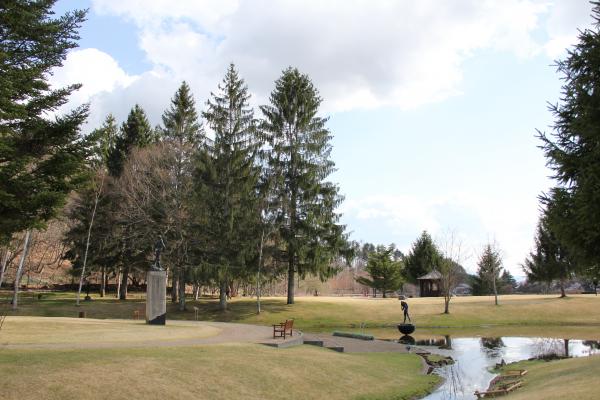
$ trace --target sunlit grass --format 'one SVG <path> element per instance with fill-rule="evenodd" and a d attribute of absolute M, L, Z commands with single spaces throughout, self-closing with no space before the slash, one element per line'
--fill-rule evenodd
<path fill-rule="evenodd" d="M 422 364 L 419 357 L 411 354 L 381 353 L 344 354 L 311 346 L 303 346 L 286 349 L 278 349 L 257 345 L 228 344 L 221 345 L 167 348 L 80 350 L 57 351 L 53 350 L 0 350 L 0 392 L 5 400 L 48 399 L 175 399 L 320 399 L 409 399 L 422 396 L 440 380 L 435 376 L 421 375 Z"/>
<path fill-rule="evenodd" d="M 507 369 L 527 369 L 528 373 L 523 379 L 525 385 L 512 394 L 503 398 L 510 400 L 560 400 L 564 399 L 575 400 L 595 400 L 599 398 L 598 389 L 596 383 L 600 374 L 600 356 L 595 356 L 576 358 L 548 362 L 542 361 L 526 361 L 509 365 Z"/>
<path fill-rule="evenodd" d="M 443 298 L 416 298 L 408 300 L 413 321 L 418 327 L 417 333 L 427 332 L 441 334 L 448 332 L 462 332 L 468 336 L 483 330 L 497 330 L 504 335 L 526 335 L 567 337 L 594 338 L 594 329 L 600 331 L 600 298 L 592 295 L 577 295 L 561 299 L 554 295 L 513 295 L 500 297 L 500 306 L 495 306 L 492 297 L 457 297 L 452 299 L 449 315 L 443 314 Z M 263 298 L 262 303 L 262 313 L 257 316 L 255 298 L 239 297 L 231 301 L 227 313 L 220 312 L 216 299 L 202 298 L 199 302 L 188 300 L 188 311 L 178 312 L 176 304 L 168 302 L 168 319 L 194 319 L 193 306 L 198 307 L 201 320 L 249 323 L 269 325 L 290 318 L 295 318 L 295 327 L 306 331 L 325 332 L 342 329 L 358 332 L 362 323 L 366 328 L 366 332 L 381 337 L 396 337 L 395 324 L 401 320 L 402 315 L 398 299 L 383 299 L 330 297 L 297 297 L 295 305 L 287 305 L 284 297 Z M 53 293 L 44 296 L 40 301 L 33 296 L 25 297 L 21 302 L 17 315 L 59 316 L 76 317 L 79 311 L 85 311 L 90 318 L 118 318 L 131 319 L 134 310 L 144 308 L 144 293 L 133 294 L 134 298 L 122 302 L 112 297 L 100 298 L 93 295 L 93 300 L 76 307 L 73 293 Z"/>

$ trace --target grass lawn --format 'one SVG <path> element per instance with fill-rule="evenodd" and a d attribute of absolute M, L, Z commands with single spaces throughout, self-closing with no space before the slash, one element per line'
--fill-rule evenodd
<path fill-rule="evenodd" d="M 168 398 L 187 399 L 379 399 L 409 399 L 425 395 L 441 379 L 435 376 L 420 374 L 422 366 L 420 358 L 413 354 L 381 353 L 364 353 L 346 354 L 306 345 L 287 349 L 277 349 L 259 345 L 243 344 L 224 344 L 207 346 L 78 350 L 0 350 L 0 395 L 4 400 L 45 399 L 164 399 Z"/>
<path fill-rule="evenodd" d="M 154 326 L 147 325 L 145 321 L 117 320 L 78 319 L 58 317 L 54 318 L 24 317 L 8 317 L 0 331 L 0 345 L 7 343 L 14 345 L 41 344 L 71 344 L 75 347 L 79 344 L 96 343 L 112 343 L 117 342 L 123 344 L 145 341 L 163 341 L 204 338 L 220 334 L 220 329 L 214 327 L 189 325 L 182 322 L 172 322 L 166 326 L 159 329 Z"/>
<path fill-rule="evenodd" d="M 508 400 L 560 400 L 564 399 L 575 400 L 594 400 L 600 398 L 600 390 L 597 384 L 600 373 L 600 355 L 576 358 L 547 362 L 543 361 L 526 361 L 508 365 L 505 369 L 528 369 L 528 374 L 523 378 L 524 386 L 508 396 L 502 397 Z"/>
<path fill-rule="evenodd" d="M 417 298 L 408 300 L 413 321 L 418 327 L 418 333 L 453 334 L 468 336 L 487 331 L 486 335 L 550 336 L 589 339 L 597 339 L 600 328 L 600 298 L 593 295 L 576 295 L 561 299 L 554 295 L 512 295 L 500 297 L 500 306 L 494 306 L 492 297 L 457 297 L 452 300 L 449 315 L 443 314 L 443 298 Z M 194 319 L 193 305 L 200 308 L 200 320 L 249 323 L 269 325 L 290 318 L 295 318 L 295 328 L 314 332 L 327 332 L 337 330 L 357 331 L 361 323 L 366 323 L 368 332 L 380 337 L 398 337 L 394 324 L 402 318 L 398 299 L 343 298 L 337 297 L 297 297 L 295 305 L 285 305 L 285 297 L 265 298 L 262 302 L 263 313 L 256 315 L 255 299 L 241 297 L 233 299 L 229 305 L 229 311 L 223 313 L 219 311 L 216 299 L 204 298 L 197 302 L 188 301 L 188 312 L 178 312 L 174 304 L 168 303 L 168 319 Z M 21 301 L 17 315 L 56 316 L 75 317 L 79 311 L 85 311 L 90 318 L 132 318 L 133 310 L 144 308 L 144 294 L 134 294 L 132 299 L 122 302 L 110 297 L 102 299 L 94 296 L 92 302 L 83 302 L 81 307 L 74 306 L 74 293 L 49 293 L 40 300 L 26 294 Z"/>

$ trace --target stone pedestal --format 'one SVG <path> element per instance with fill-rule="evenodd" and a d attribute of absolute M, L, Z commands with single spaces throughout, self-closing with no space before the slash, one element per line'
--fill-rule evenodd
<path fill-rule="evenodd" d="M 166 271 L 149 271 L 147 275 L 146 312 L 146 321 L 148 324 L 161 325 L 165 325 L 166 321 Z"/>

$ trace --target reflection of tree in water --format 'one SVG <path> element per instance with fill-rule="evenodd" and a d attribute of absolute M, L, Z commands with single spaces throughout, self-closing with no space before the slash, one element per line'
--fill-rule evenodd
<path fill-rule="evenodd" d="M 458 360 L 455 363 L 445 367 L 445 372 L 444 376 L 447 382 L 444 385 L 443 399 L 448 400 L 452 400 L 462 398 L 464 395 L 463 381 L 464 373 Z"/>
<path fill-rule="evenodd" d="M 419 339 L 415 341 L 416 345 L 425 346 L 436 346 L 445 349 L 452 349 L 452 340 L 450 336 L 445 334 L 444 338 L 439 338 Z"/>
<path fill-rule="evenodd" d="M 481 337 L 480 342 L 485 354 L 490 358 L 498 357 L 502 355 L 502 347 L 506 347 L 501 337 Z"/>
<path fill-rule="evenodd" d="M 544 359 L 548 358 L 561 357 L 569 357 L 569 339 L 560 339 L 544 338 L 540 338 L 535 341 L 533 348 L 535 357 Z"/>
<path fill-rule="evenodd" d="M 600 350 L 600 341 L 584 340 L 586 341 L 582 341 L 582 344 L 590 348 L 590 350 Z"/>

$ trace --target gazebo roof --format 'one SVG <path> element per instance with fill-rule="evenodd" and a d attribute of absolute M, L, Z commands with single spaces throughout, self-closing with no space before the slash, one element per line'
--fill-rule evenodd
<path fill-rule="evenodd" d="M 421 277 L 417 278 L 419 280 L 438 280 L 442 278 L 442 277 L 441 273 L 436 270 L 432 270 L 432 271 Z"/>

